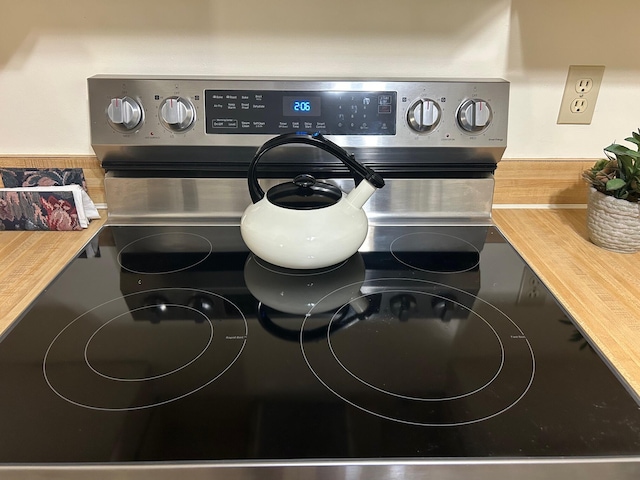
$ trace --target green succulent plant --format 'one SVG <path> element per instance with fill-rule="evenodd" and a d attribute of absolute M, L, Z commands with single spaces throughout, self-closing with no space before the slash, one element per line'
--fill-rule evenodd
<path fill-rule="evenodd" d="M 636 145 L 636 150 L 615 143 L 605 148 L 604 152 L 607 158 L 598 160 L 592 168 L 583 172 L 583 177 L 589 184 L 602 193 L 632 202 L 638 202 L 640 198 L 640 128 L 637 133 L 632 131 L 632 136 L 624 139 Z"/>

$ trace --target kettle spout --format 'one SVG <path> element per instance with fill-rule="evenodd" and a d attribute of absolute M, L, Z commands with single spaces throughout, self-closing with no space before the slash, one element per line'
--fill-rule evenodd
<path fill-rule="evenodd" d="M 372 196 L 376 189 L 377 188 L 366 180 L 362 180 L 359 185 L 350 192 L 346 197 L 346 201 L 356 208 L 360 209 L 368 200 Z"/>

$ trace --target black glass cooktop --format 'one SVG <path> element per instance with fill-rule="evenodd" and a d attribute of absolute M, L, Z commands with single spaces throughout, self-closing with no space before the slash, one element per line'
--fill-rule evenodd
<path fill-rule="evenodd" d="M 270 265 L 246 251 L 237 227 L 109 227 L 103 230 L 0 341 L 0 464 L 333 459 L 407 459 L 480 457 L 640 456 L 640 412 L 638 403 L 496 229 L 477 226 L 375 227 L 360 252 L 340 265 L 316 271 L 290 271 Z"/>

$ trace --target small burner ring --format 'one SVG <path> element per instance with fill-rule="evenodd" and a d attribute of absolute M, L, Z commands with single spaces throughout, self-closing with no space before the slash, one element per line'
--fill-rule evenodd
<path fill-rule="evenodd" d="M 107 326 L 130 313 L 133 313 L 153 307 L 144 306 L 121 314 L 109 320 L 101 325 L 88 339 L 84 349 L 84 359 L 87 365 L 94 373 L 107 379 L 125 382 L 136 382 L 153 380 L 174 374 L 187 367 L 200 358 L 210 346 L 214 335 L 214 327 L 210 319 L 196 309 L 186 306 L 181 305 L 167 304 L 166 307 L 184 308 L 192 311 L 202 316 L 208 324 L 210 328 L 210 334 L 208 340 L 203 349 L 192 358 L 185 363 L 171 370 L 155 375 L 141 377 L 129 378 L 109 375 L 101 371 L 92 364 L 88 354 L 91 344 L 99 333 Z"/>
<path fill-rule="evenodd" d="M 475 269 L 479 264 L 480 252 L 474 245 L 459 237 L 449 234 L 430 232 L 425 231 L 406 234 L 395 239 L 391 242 L 390 251 L 394 258 L 407 267 L 428 273 L 451 274 L 461 273 Z M 420 245 L 419 256 L 412 258 L 411 245 Z M 423 247 L 437 245 L 433 256 L 428 256 Z M 402 248 L 405 244 L 409 247 L 406 251 Z M 447 256 L 450 252 L 451 256 Z"/>
<path fill-rule="evenodd" d="M 212 254 L 213 246 L 208 239 L 198 234 L 183 232 L 163 232 L 138 238 L 124 246 L 118 253 L 117 258 L 118 263 L 123 269 L 136 274 L 149 274 L 154 275 L 169 274 L 187 270 L 205 261 Z M 148 256 L 154 256 L 150 259 L 152 266 L 151 270 L 144 261 L 138 265 L 134 265 L 122 257 L 137 255 L 141 257 Z"/>

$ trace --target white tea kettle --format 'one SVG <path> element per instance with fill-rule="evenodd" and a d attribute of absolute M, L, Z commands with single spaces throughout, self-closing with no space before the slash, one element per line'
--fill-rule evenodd
<path fill-rule="evenodd" d="M 248 248 L 256 255 L 266 261 L 282 267 L 296 269 L 310 269 L 326 267 L 345 260 L 355 253 L 365 240 L 368 229 L 368 219 L 362 207 L 376 189 L 384 186 L 384 179 L 370 168 L 357 162 L 354 157 L 337 145 L 317 133 L 311 135 L 301 132 L 280 135 L 270 140 L 258 149 L 249 167 L 248 176 L 249 191 L 253 202 L 245 211 L 241 220 L 241 235 Z M 317 180 L 309 174 L 297 175 L 293 181 L 274 186 L 265 194 L 258 182 L 256 170 L 258 162 L 266 152 L 276 147 L 292 143 L 301 143 L 318 147 L 339 159 L 349 168 L 357 185 L 348 195 L 335 185 Z"/>

